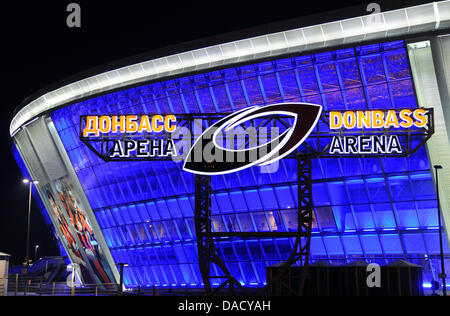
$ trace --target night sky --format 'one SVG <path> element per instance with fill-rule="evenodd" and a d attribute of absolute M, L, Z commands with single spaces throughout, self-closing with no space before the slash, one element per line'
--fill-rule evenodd
<path fill-rule="evenodd" d="M 328 11 L 349 8 L 339 13 L 321 17 L 329 20 L 367 14 L 365 8 L 370 1 L 279 1 L 110 1 L 15 1 L 8 5 L 2 2 L 0 20 L 2 97 L 0 109 L 2 120 L 0 134 L 2 148 L 1 163 L 2 177 L 0 195 L 0 251 L 12 254 L 11 260 L 14 265 L 23 262 L 25 256 L 28 195 L 27 186 L 22 183 L 22 176 L 12 156 L 9 127 L 13 111 L 24 99 L 38 90 L 74 74 L 120 59 L 177 44 L 256 27 L 262 30 L 275 30 L 271 23 L 294 19 L 298 22 L 299 26 L 309 20 L 302 18 Z M 45 227 L 44 221 L 33 201 L 32 207 L 30 257 L 34 257 L 33 249 L 36 244 L 40 245 L 40 256 L 59 255 L 54 239 Z M 81 28 L 73 29 L 66 27 L 66 6 L 72 2 L 81 4 Z M 383 12 L 401 6 L 400 1 L 379 1 Z M 409 5 L 432 1 L 408 1 Z"/>

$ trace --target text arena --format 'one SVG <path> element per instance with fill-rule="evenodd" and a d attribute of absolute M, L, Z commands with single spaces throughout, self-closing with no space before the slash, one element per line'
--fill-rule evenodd
<path fill-rule="evenodd" d="M 329 126 L 330 130 L 340 130 L 345 131 L 355 129 L 360 129 L 369 131 L 380 130 L 380 134 L 364 135 L 338 135 L 333 137 L 329 149 L 329 154 L 336 154 L 340 155 L 345 154 L 400 154 L 404 152 L 398 135 L 390 135 L 382 134 L 383 130 L 396 129 L 422 128 L 428 125 L 428 111 L 425 109 L 420 109 L 387 110 L 389 111 L 374 110 L 344 111 L 346 112 L 332 111 L 329 114 Z"/>

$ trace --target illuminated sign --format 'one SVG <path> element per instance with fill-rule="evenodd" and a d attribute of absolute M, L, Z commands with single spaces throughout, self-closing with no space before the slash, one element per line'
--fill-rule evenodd
<path fill-rule="evenodd" d="M 183 162 L 183 170 L 197 174 L 212 175 L 232 173 L 254 166 L 266 166 L 286 157 L 291 158 L 296 155 L 307 155 L 311 157 L 398 157 L 412 154 L 429 139 L 434 132 L 433 110 L 423 108 L 405 109 L 322 111 L 322 105 L 302 103 L 282 103 L 265 106 L 252 106 L 230 114 L 219 114 L 118 115 L 84 115 L 80 117 L 80 139 L 101 158 L 107 161 L 130 160 L 170 160 Z"/>
<path fill-rule="evenodd" d="M 183 168 L 186 171 L 198 174 L 214 175 L 234 172 L 257 165 L 263 166 L 276 162 L 289 154 L 297 148 L 309 135 L 315 127 L 322 111 L 322 106 L 313 104 L 283 103 L 263 107 L 255 106 L 234 113 L 222 119 L 211 126 L 197 139 L 194 145 L 187 155 Z M 293 121 L 292 125 L 279 135 L 275 135 L 271 141 L 262 144 L 256 136 L 252 142 L 250 137 L 249 145 L 256 144 L 260 144 L 254 147 L 241 149 L 229 148 L 224 148 L 218 141 L 218 135 L 223 131 L 231 130 L 235 127 L 246 122 L 270 115 L 283 115 L 292 117 Z M 202 154 L 197 160 L 194 152 L 204 153 L 207 146 L 211 147 L 209 157 Z M 254 136 L 262 134 L 260 133 L 253 133 Z"/>
<path fill-rule="evenodd" d="M 356 136 L 352 135 L 343 136 L 339 135 L 333 137 L 329 150 L 329 154 L 400 154 L 404 152 L 398 135 L 389 135 L 383 132 L 392 129 L 398 129 L 423 128 L 428 125 L 428 110 L 420 108 L 419 109 L 387 110 L 377 110 L 339 111 L 331 111 L 329 114 L 329 126 L 330 130 L 351 130 L 355 129 L 366 130 L 379 130 L 380 134 L 364 135 L 360 135 Z"/>
<path fill-rule="evenodd" d="M 357 129 L 368 128 L 380 129 L 383 128 L 409 128 L 413 126 L 420 128 L 425 126 L 429 123 L 426 115 L 428 111 L 424 109 L 420 108 L 415 110 L 405 109 L 399 111 L 393 110 L 388 110 L 384 111 L 380 110 L 369 110 L 347 111 L 343 112 L 337 111 L 332 111 L 329 113 L 330 129 L 342 129 L 340 128 L 350 129 L 359 128 Z"/>
<path fill-rule="evenodd" d="M 86 116 L 85 122 L 85 126 L 82 132 L 83 137 L 100 137 L 100 135 L 117 134 L 138 134 L 142 135 L 143 139 L 125 139 L 127 140 L 118 139 L 112 140 L 112 146 L 108 153 L 111 158 L 119 157 L 120 158 L 128 158 L 134 156 L 140 158 L 145 158 L 177 156 L 176 148 L 174 142 L 171 138 L 165 139 L 158 138 L 154 139 L 147 136 L 153 133 L 173 133 L 176 129 L 176 117 L 173 115 L 155 115 L 151 117 L 147 115 L 131 115 L 109 116 L 103 115 L 101 116 Z"/>

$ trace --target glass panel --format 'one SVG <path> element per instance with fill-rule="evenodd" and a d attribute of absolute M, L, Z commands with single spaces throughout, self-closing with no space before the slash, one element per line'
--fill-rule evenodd
<path fill-rule="evenodd" d="M 333 206 L 333 210 L 335 217 L 338 230 L 342 232 L 342 231 L 355 230 L 356 228 L 353 217 L 353 213 L 351 207 L 349 206 Z"/>
<path fill-rule="evenodd" d="M 388 183 L 391 194 L 392 200 L 395 201 L 406 201 L 413 200 L 413 198 L 410 184 L 407 176 L 394 176 L 388 178 Z"/>
<path fill-rule="evenodd" d="M 395 228 L 397 224 L 393 211 L 392 206 L 390 203 L 382 203 L 378 204 L 373 204 L 373 208 L 375 221 L 378 228 L 383 228 L 388 229 Z"/>
<path fill-rule="evenodd" d="M 328 182 L 327 185 L 327 189 L 332 203 L 336 205 L 344 205 L 349 204 L 349 202 L 345 188 L 343 182 Z"/>
<path fill-rule="evenodd" d="M 233 210 L 232 206 L 229 199 L 228 193 L 220 193 L 215 195 L 216 201 L 217 201 L 218 209 L 222 212 L 226 213 L 227 212 L 232 212 Z"/>
<path fill-rule="evenodd" d="M 439 226 L 438 221 L 437 206 L 437 202 L 438 201 L 435 200 L 431 201 L 420 201 L 416 202 L 418 215 L 421 228 L 422 227 L 437 227 Z"/>
<path fill-rule="evenodd" d="M 350 203 L 355 204 L 367 203 L 368 202 L 368 198 L 366 189 L 365 187 L 364 182 L 361 178 L 361 180 L 350 180 L 345 182 L 346 186 L 347 186 L 348 194 L 350 201 Z"/>
<path fill-rule="evenodd" d="M 256 212 L 258 213 L 253 213 L 253 218 L 258 232 L 259 231 L 269 231 L 269 226 L 266 218 L 264 212 Z"/>
<path fill-rule="evenodd" d="M 403 251 L 401 242 L 399 236 L 396 234 L 383 234 L 379 236 L 385 253 L 388 254 L 403 254 Z"/>
<path fill-rule="evenodd" d="M 291 208 L 295 207 L 294 202 L 292 198 L 291 192 L 289 187 L 276 187 L 275 190 L 278 202 L 281 208 Z"/>
<path fill-rule="evenodd" d="M 362 255 L 363 253 L 360 242 L 358 236 L 347 235 L 343 236 L 342 235 L 342 240 L 345 250 L 348 255 Z"/>
<path fill-rule="evenodd" d="M 343 255 L 344 253 L 340 239 L 336 236 L 324 236 L 323 239 L 327 252 L 330 255 Z"/>
<path fill-rule="evenodd" d="M 424 240 L 422 234 L 404 234 L 403 237 L 404 242 L 407 254 L 422 254 L 426 253 L 425 248 Z"/>
<path fill-rule="evenodd" d="M 322 229 L 324 231 L 336 231 L 337 229 L 336 224 L 332 210 L 333 209 L 329 206 L 325 206 L 327 207 L 317 207 L 316 209 L 316 213 L 319 221 L 319 225 Z"/>
<path fill-rule="evenodd" d="M 245 194 L 247 204 L 251 210 L 262 210 L 262 205 L 260 201 L 258 192 L 255 190 L 250 190 L 248 191 L 244 191 L 244 196 Z"/>
<path fill-rule="evenodd" d="M 414 202 L 397 202 L 399 203 L 394 203 L 394 208 L 399 227 L 400 228 L 402 229 L 407 228 L 418 228 L 419 226 L 419 222 L 417 216 L 416 207 Z"/>
<path fill-rule="evenodd" d="M 238 217 L 242 230 L 242 231 L 247 232 L 255 231 L 255 228 L 251 217 L 250 214 L 244 213 L 243 214 L 239 214 Z"/>
<path fill-rule="evenodd" d="M 353 208 L 355 215 L 355 216 L 357 223 L 358 229 L 362 230 L 367 229 L 371 229 L 375 228 L 375 225 L 374 220 L 372 214 L 371 206 L 367 204 L 363 204 L 365 205 L 354 205 Z"/>
<path fill-rule="evenodd" d="M 382 249 L 379 241 L 379 237 L 376 235 L 362 235 L 360 236 L 363 247 L 366 254 L 373 254 L 375 255 L 382 254 Z"/>
<path fill-rule="evenodd" d="M 322 240 L 322 237 L 312 237 L 311 240 L 311 255 L 316 256 L 323 255 L 321 256 L 326 256 L 327 254 L 324 244 Z"/>
<path fill-rule="evenodd" d="M 235 211 L 246 211 L 247 209 L 247 208 L 242 192 L 236 191 L 230 193 L 230 198 L 231 200 Z"/>
<path fill-rule="evenodd" d="M 265 188 L 260 190 L 260 194 L 264 209 L 269 210 L 273 210 L 278 209 L 278 206 L 277 201 L 274 194 L 273 189 L 269 188 Z"/>

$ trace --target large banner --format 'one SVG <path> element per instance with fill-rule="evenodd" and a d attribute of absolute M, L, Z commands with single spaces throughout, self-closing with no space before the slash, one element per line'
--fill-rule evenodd
<path fill-rule="evenodd" d="M 66 176 L 53 181 L 45 185 L 43 189 L 45 193 L 44 199 L 46 199 L 47 205 L 51 206 L 50 214 L 55 224 L 55 228 L 58 232 L 72 262 L 79 267 L 81 281 L 84 283 L 113 283 L 114 279 L 99 245 L 95 237 L 94 231 L 84 210 L 80 202 L 73 189 L 72 183 L 70 178 Z"/>

